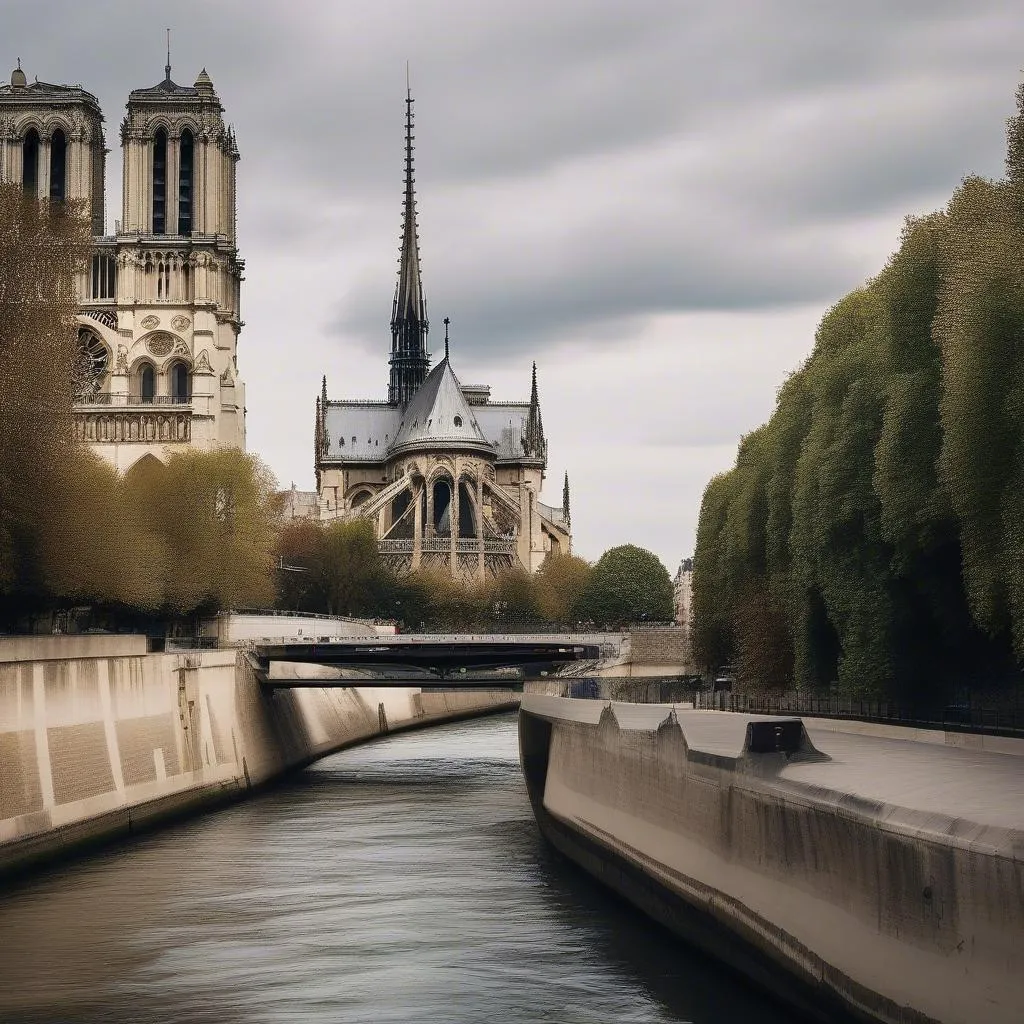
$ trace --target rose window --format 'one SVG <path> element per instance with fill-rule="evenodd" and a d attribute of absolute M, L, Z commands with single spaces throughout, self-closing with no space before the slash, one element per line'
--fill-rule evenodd
<path fill-rule="evenodd" d="M 100 339 L 90 332 L 84 330 L 79 332 L 78 348 L 72 370 L 72 384 L 74 396 L 77 400 L 86 400 L 100 391 L 107 374 L 109 354 L 107 348 Z"/>

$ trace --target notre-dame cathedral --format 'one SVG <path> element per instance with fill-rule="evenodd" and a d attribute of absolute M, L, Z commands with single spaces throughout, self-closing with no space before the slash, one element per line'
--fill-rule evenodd
<path fill-rule="evenodd" d="M 0 91 L 0 181 L 16 182 L 39 199 L 83 201 L 91 217 L 94 254 L 80 277 L 74 427 L 77 437 L 124 473 L 148 457 L 159 459 L 187 447 L 245 446 L 245 399 L 237 365 L 242 265 L 236 245 L 236 140 L 205 68 L 190 87 L 173 82 L 169 55 L 162 82 L 130 92 L 120 131 L 123 154 L 122 217 L 106 235 L 104 118 L 96 98 L 80 86 L 30 81 L 19 64 Z M 517 563 L 534 572 L 550 554 L 571 550 L 567 479 L 561 508 L 539 502 L 548 460 L 534 368 L 529 401 L 492 401 L 488 385 L 462 385 L 453 371 L 446 320 L 444 358 L 431 370 L 426 309 L 421 279 L 413 179 L 412 97 L 407 95 L 404 214 L 399 276 L 391 318 L 390 382 L 386 401 L 329 398 L 325 377 L 315 419 L 316 494 L 292 494 L 291 513 L 325 520 L 366 518 L 374 524 L 382 556 L 398 570 L 437 565 L 460 577 L 481 578 Z"/>
<path fill-rule="evenodd" d="M 0 180 L 21 183 L 26 191 L 42 199 L 85 201 L 94 234 L 93 256 L 79 281 L 78 358 L 75 376 L 74 428 L 77 436 L 124 473 L 148 455 L 160 459 L 178 448 L 245 445 L 245 392 L 237 370 L 237 344 L 240 327 L 239 296 L 243 267 L 236 246 L 236 164 L 240 155 L 212 82 L 204 68 L 191 87 L 173 82 L 169 58 L 162 82 L 130 92 L 120 131 L 123 156 L 122 215 L 112 235 L 105 234 L 105 121 L 96 97 L 81 87 L 30 81 L 18 62 L 8 85 L 0 86 Z"/>
<path fill-rule="evenodd" d="M 312 505 L 322 519 L 367 519 L 373 524 L 383 560 L 399 572 L 434 566 L 459 578 L 480 580 L 517 565 L 534 572 L 552 554 L 571 552 L 571 534 L 567 477 L 560 509 L 540 502 L 547 464 L 548 444 L 543 430 L 534 363 L 529 401 L 492 401 L 489 385 L 462 384 L 454 373 L 448 325 L 445 317 L 444 358 L 430 370 L 427 315 L 421 276 L 413 171 L 413 99 L 407 93 L 403 217 L 398 276 L 391 318 L 390 374 L 387 400 L 336 399 L 329 397 L 326 376 L 316 402 L 314 441 L 317 494 Z"/>

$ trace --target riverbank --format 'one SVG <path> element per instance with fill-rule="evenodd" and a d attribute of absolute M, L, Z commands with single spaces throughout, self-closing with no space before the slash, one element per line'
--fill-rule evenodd
<path fill-rule="evenodd" d="M 554 846 L 645 912 L 820 1021 L 852 1019 L 893 1024 L 1015 1024 L 1024 1017 L 1024 948 L 1024 815 L 1019 796 L 1024 763 L 1018 755 L 840 732 L 835 723 L 808 729 L 776 718 L 525 695 L 520 714 L 521 759 L 538 824 Z"/>
<path fill-rule="evenodd" d="M 0 879 L 192 813 L 245 797 L 251 791 L 335 751 L 382 734 L 515 707 L 520 697 L 508 691 L 423 692 L 418 688 L 312 688 L 268 690 L 260 686 L 243 652 L 232 650 L 195 651 L 184 654 L 148 654 L 144 637 L 85 636 L 0 639 Z M 317 674 L 317 667 L 281 666 L 278 670 Z"/>

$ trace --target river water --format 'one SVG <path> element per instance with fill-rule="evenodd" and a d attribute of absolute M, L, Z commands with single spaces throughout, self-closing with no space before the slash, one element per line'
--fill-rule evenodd
<path fill-rule="evenodd" d="M 515 715 L 508 714 L 390 737 L 334 755 L 251 800 L 170 827 L 20 883 L 0 899 L 0 1020 L 78 1024 L 361 1022 L 442 1022 L 446 1024 L 660 1022 L 784 1024 L 794 1018 L 614 899 L 543 845 L 536 828 L 518 765 Z"/>

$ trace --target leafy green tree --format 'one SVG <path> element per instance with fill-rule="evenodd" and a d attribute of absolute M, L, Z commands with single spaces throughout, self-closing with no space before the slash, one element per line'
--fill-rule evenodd
<path fill-rule="evenodd" d="M 320 587 L 324 596 L 328 613 L 357 616 L 375 616 L 379 610 L 387 583 L 378 548 L 374 527 L 367 519 L 357 519 L 350 522 L 335 522 L 324 528 L 319 560 Z"/>
<path fill-rule="evenodd" d="M 651 551 L 628 544 L 608 549 L 595 564 L 579 601 L 579 613 L 582 618 L 601 624 L 627 623 L 641 621 L 671 621 L 673 613 L 673 587 L 671 579 L 663 563 Z"/>
<path fill-rule="evenodd" d="M 724 532 L 735 481 L 733 473 L 723 473 L 713 478 L 706 487 L 699 516 L 693 570 L 691 645 L 694 657 L 699 665 L 711 669 L 731 663 L 735 649 L 733 633 L 733 608 L 725 596 L 731 589 L 726 567 Z"/>

